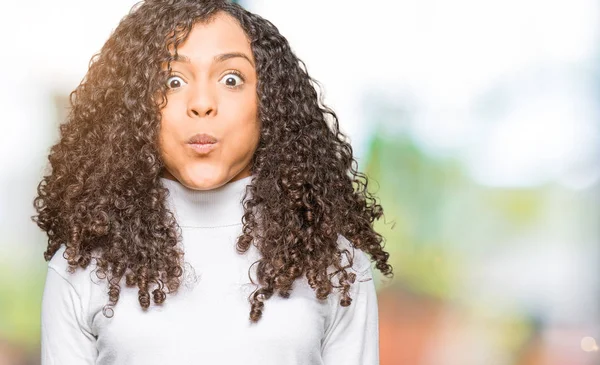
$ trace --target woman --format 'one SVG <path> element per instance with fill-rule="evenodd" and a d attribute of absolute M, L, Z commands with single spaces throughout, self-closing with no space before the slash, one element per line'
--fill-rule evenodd
<path fill-rule="evenodd" d="M 378 364 L 378 315 L 371 260 L 385 276 L 393 276 L 380 236 L 371 226 L 384 212 L 367 190 L 367 178 L 356 170 L 351 146 L 340 131 L 335 113 L 321 104 L 303 64 L 292 52 L 287 41 L 270 22 L 234 4 L 216 0 L 148 0 L 131 9 L 93 60 L 84 81 L 71 93 L 71 112 L 61 130 L 60 140 L 50 151 L 51 172 L 39 183 L 34 220 L 48 234 L 48 246 L 44 256 L 49 263 L 42 304 L 42 364 L 362 364 Z"/>

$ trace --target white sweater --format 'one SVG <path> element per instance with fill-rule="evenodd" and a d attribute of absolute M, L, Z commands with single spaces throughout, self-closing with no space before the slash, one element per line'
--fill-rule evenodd
<path fill-rule="evenodd" d="M 295 282 L 289 298 L 285 299 L 275 294 L 265 302 L 262 318 L 256 323 L 250 323 L 248 295 L 255 289 L 248 277 L 248 269 L 259 257 L 254 245 L 244 256 L 235 251 L 236 238 L 241 234 L 243 209 L 241 200 L 250 176 L 209 191 L 192 190 L 172 180 L 161 179 L 162 184 L 170 190 L 168 202 L 182 230 L 182 243 L 185 253 L 185 278 L 178 292 L 168 296 L 162 305 L 151 304 L 147 311 L 143 311 L 138 302 L 138 288 L 128 288 L 122 279 L 120 298 L 115 306 L 113 318 L 104 317 L 102 309 L 108 301 L 106 281 L 98 279 L 93 271 L 95 260 L 84 270 L 80 268 L 73 274 L 67 273 L 67 264 L 63 256 L 64 244 L 49 262 L 42 302 L 41 321 L 41 365 L 167 365 L 240 364 L 255 365 L 379 365 L 378 305 L 370 261 L 364 252 L 351 247 L 347 239 L 339 235 L 339 247 L 347 247 L 355 255 L 353 270 L 358 276 L 351 290 L 352 304 L 348 307 L 340 307 L 339 294 L 335 289 L 327 300 L 318 300 L 304 276 Z M 256 280 L 254 264 L 252 278 Z"/>

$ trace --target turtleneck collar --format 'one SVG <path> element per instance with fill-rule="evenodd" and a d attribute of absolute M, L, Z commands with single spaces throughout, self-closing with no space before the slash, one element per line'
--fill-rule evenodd
<path fill-rule="evenodd" d="M 242 224 L 242 218 L 244 211 L 242 200 L 247 185 L 250 185 L 253 176 L 251 175 L 235 181 L 227 183 L 221 187 L 209 190 L 196 190 L 188 188 L 179 182 L 160 177 L 161 184 L 169 190 L 169 195 L 167 198 L 167 204 L 176 217 L 179 226 L 184 227 L 211 228 L 228 226 Z M 246 198 L 250 198 L 250 191 Z"/>

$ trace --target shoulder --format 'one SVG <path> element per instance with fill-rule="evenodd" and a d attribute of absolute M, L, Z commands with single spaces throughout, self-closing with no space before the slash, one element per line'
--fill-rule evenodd
<path fill-rule="evenodd" d="M 338 236 L 338 248 L 342 251 L 347 250 L 349 254 L 353 261 L 351 269 L 359 278 L 367 276 L 371 273 L 371 260 L 368 254 L 364 251 L 356 247 L 344 236 L 340 234 Z M 348 263 L 347 257 L 343 253 L 342 258 L 342 262 L 344 265 Z"/>
<path fill-rule="evenodd" d="M 66 247 L 63 243 L 48 262 L 48 267 L 53 270 L 57 272 L 61 276 L 67 276 L 64 274 L 68 274 L 68 268 L 69 266 L 67 261 L 64 256 Z"/>
<path fill-rule="evenodd" d="M 69 326 L 79 326 L 82 331 L 93 334 L 93 319 L 102 309 L 105 290 L 99 290 L 99 280 L 94 274 L 95 259 L 85 268 L 77 267 L 71 274 L 67 260 L 63 256 L 66 248 L 63 244 L 47 263 L 47 272 L 42 299 L 42 321 L 56 328 L 67 328 L 65 324 L 58 324 L 62 321 L 68 321 Z"/>
<path fill-rule="evenodd" d="M 92 259 L 89 265 L 84 269 L 78 266 L 72 274 L 69 270 L 69 265 L 64 256 L 66 246 L 62 244 L 61 246 L 47 263 L 49 272 L 52 271 L 58 275 L 76 291 L 80 295 L 84 292 L 86 292 L 89 287 L 93 282 L 97 284 L 99 280 L 95 275 L 95 259 Z"/>

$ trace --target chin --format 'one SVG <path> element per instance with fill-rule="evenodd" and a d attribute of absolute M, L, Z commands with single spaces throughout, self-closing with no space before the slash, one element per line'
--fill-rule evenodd
<path fill-rule="evenodd" d="M 183 184 L 185 185 L 189 188 L 196 190 L 210 190 L 218 187 L 219 185 L 218 183 L 211 181 L 207 181 L 203 180 L 201 181 L 189 180 L 189 183 Z"/>
<path fill-rule="evenodd" d="M 204 173 L 202 174 L 196 173 L 194 174 L 189 174 L 183 178 L 183 181 L 180 180 L 183 184 L 189 188 L 196 190 L 208 190 L 212 189 L 217 188 L 225 183 L 224 179 L 219 178 L 217 174 L 213 173 L 209 174 Z"/>

